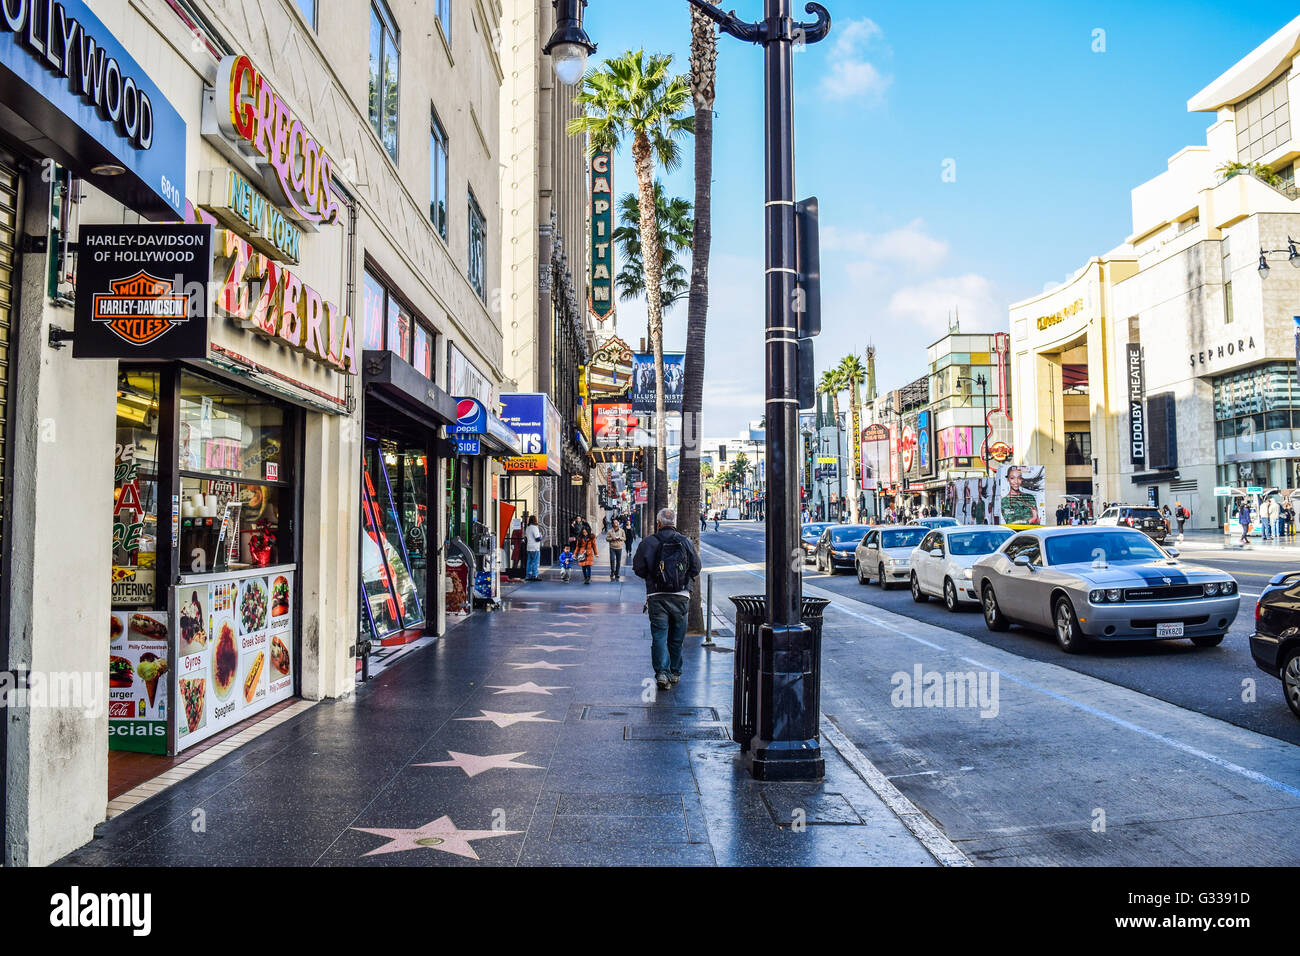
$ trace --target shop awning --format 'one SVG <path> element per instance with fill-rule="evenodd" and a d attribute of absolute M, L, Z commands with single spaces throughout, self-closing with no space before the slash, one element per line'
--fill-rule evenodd
<path fill-rule="evenodd" d="M 481 437 L 482 446 L 485 452 L 494 456 L 515 456 L 522 453 L 520 440 L 516 432 L 489 410 L 487 417 L 486 431 Z"/>
<path fill-rule="evenodd" d="M 454 424 L 457 419 L 457 403 L 451 396 L 395 353 L 385 350 L 363 352 L 362 364 L 363 382 L 366 389 L 378 395 L 390 404 L 405 409 L 422 418 L 444 425 Z"/>

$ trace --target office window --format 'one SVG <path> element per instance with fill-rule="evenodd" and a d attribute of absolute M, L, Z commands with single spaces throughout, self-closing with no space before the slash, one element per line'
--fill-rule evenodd
<path fill-rule="evenodd" d="M 1242 163 L 1254 163 L 1278 147 L 1290 142 L 1289 109 L 1287 81 L 1289 71 L 1284 73 L 1262 90 L 1238 104 L 1234 110 L 1238 157 Z"/>
<path fill-rule="evenodd" d="M 435 0 L 435 12 L 446 38 L 450 41 L 451 37 L 451 12 L 452 0 Z"/>
<path fill-rule="evenodd" d="M 447 238 L 448 161 L 448 138 L 435 113 L 431 117 L 431 132 L 430 151 L 431 155 L 430 184 L 431 193 L 430 204 L 430 217 L 435 229 L 444 240 Z"/>
<path fill-rule="evenodd" d="M 317 7 L 316 0 L 296 0 L 299 9 L 304 17 L 314 30 L 317 28 L 316 8 Z"/>
<path fill-rule="evenodd" d="M 1233 321 L 1232 283 L 1230 281 L 1225 284 L 1224 290 L 1225 300 L 1225 324 L 1231 324 Z"/>
<path fill-rule="evenodd" d="M 371 6 L 371 19 L 369 61 L 370 78 L 369 85 L 369 110 L 371 123 L 391 157 L 396 161 L 398 148 L 398 99 L 400 51 L 396 26 L 383 0 L 375 0 Z"/>
<path fill-rule="evenodd" d="M 468 196 L 469 241 L 468 250 L 468 275 L 472 286 L 481 299 L 486 300 L 486 223 L 482 212 L 472 192 Z"/>

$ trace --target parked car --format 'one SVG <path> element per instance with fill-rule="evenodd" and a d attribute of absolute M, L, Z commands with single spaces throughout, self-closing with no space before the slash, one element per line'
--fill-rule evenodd
<path fill-rule="evenodd" d="M 936 528 L 958 526 L 959 522 L 954 518 L 937 516 L 935 517 L 923 517 L 915 520 L 913 524 L 930 528 Z"/>
<path fill-rule="evenodd" d="M 813 522 L 802 525 L 800 537 L 804 563 L 811 563 L 814 559 L 818 549 L 818 544 L 824 531 L 830 526 L 830 522 Z"/>
<path fill-rule="evenodd" d="M 867 525 L 853 524 L 830 524 L 825 528 L 819 541 L 815 558 L 817 570 L 827 572 L 832 575 L 841 569 L 847 570 L 853 567 L 855 547 L 870 529 Z"/>
<path fill-rule="evenodd" d="M 915 602 L 924 603 L 932 596 L 942 597 L 948 610 L 955 611 L 962 602 L 979 602 L 978 594 L 974 588 L 972 567 L 978 558 L 995 551 L 1016 533 L 1004 526 L 975 525 L 948 527 L 932 530 L 910 554 L 912 596 Z"/>
<path fill-rule="evenodd" d="M 870 528 L 857 547 L 854 556 L 854 565 L 859 583 L 866 584 L 869 577 L 873 577 L 882 590 L 887 589 L 894 583 L 904 583 L 910 578 L 910 557 L 912 551 L 931 530 L 921 525 L 911 524 Z"/>
<path fill-rule="evenodd" d="M 1300 719 L 1300 571 L 1278 574 L 1271 579 L 1258 600 L 1255 613 L 1256 623 L 1255 632 L 1250 639 L 1252 657 L 1259 668 L 1281 680 L 1285 699 L 1292 712 Z"/>
<path fill-rule="evenodd" d="M 1158 543 L 1163 544 L 1169 534 L 1170 528 L 1163 516 L 1156 507 L 1127 505 L 1110 505 L 1096 521 L 1096 527 L 1128 527 L 1142 531 Z"/>
<path fill-rule="evenodd" d="M 1189 638 L 1200 648 L 1220 644 L 1238 612 L 1240 599 L 1235 580 L 1225 572 L 1180 566 L 1175 549 L 1164 549 L 1134 528 L 1095 527 L 1048 527 L 1016 534 L 995 552 L 975 561 L 972 581 L 981 600 L 986 626 L 992 631 L 1005 631 L 1012 623 L 1054 631 L 1059 646 L 1068 653 L 1081 653 L 1092 640 L 1113 640 Z"/>

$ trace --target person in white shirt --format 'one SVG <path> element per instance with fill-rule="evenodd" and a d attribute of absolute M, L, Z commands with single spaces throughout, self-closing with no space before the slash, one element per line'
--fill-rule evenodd
<path fill-rule="evenodd" d="M 525 532 L 526 542 L 527 563 L 525 576 L 528 581 L 538 580 L 542 539 L 542 534 L 535 515 L 529 517 Z"/>

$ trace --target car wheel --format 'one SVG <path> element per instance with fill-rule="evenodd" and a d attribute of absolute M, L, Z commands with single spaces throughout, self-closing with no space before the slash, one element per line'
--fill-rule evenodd
<path fill-rule="evenodd" d="M 1058 645 L 1068 654 L 1077 654 L 1085 650 L 1087 643 L 1087 638 L 1081 631 L 1077 617 L 1070 601 L 1062 596 L 1057 602 L 1054 608 L 1053 615 L 1054 626 Z"/>
<path fill-rule="evenodd" d="M 1210 648 L 1218 646 L 1222 643 L 1225 635 L 1208 635 L 1206 636 L 1199 636 L 1191 638 L 1193 645 L 1199 648 Z"/>
<path fill-rule="evenodd" d="M 1285 697 L 1289 707 L 1297 717 L 1300 717 L 1300 648 L 1296 648 L 1291 651 L 1282 665 L 1280 672 Z"/>
<path fill-rule="evenodd" d="M 991 631 L 1007 631 L 1010 624 L 1002 613 L 994 591 L 991 585 L 985 584 L 982 594 L 982 606 L 987 629 Z"/>
<path fill-rule="evenodd" d="M 860 562 L 855 560 L 855 569 L 858 582 L 861 585 L 865 585 L 869 582 L 863 574 Z"/>
<path fill-rule="evenodd" d="M 919 603 L 928 603 L 928 597 L 921 589 L 917 575 L 913 572 L 911 576 L 911 591 L 914 602 Z"/>
<path fill-rule="evenodd" d="M 883 564 L 879 564 L 878 567 L 878 572 L 877 581 L 879 588 L 883 591 L 888 589 L 888 585 Z"/>
<path fill-rule="evenodd" d="M 958 599 L 955 586 L 950 578 L 945 578 L 943 591 L 945 605 L 948 611 L 955 612 L 958 608 Z"/>

